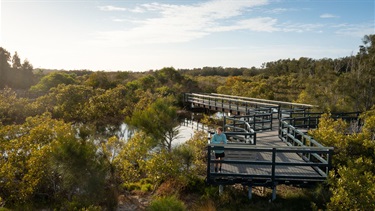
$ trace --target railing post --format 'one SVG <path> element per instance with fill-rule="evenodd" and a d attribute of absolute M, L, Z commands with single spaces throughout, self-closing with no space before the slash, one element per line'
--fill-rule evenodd
<path fill-rule="evenodd" d="M 256 145 L 256 134 L 254 130 L 254 133 L 253 144 Z"/>
<path fill-rule="evenodd" d="M 209 144 L 207 147 L 207 182 L 211 181 L 210 180 L 210 173 L 211 157 L 211 147 Z"/>
<path fill-rule="evenodd" d="M 252 185 L 249 185 L 248 188 L 248 197 L 251 201 L 252 197 Z"/>
<path fill-rule="evenodd" d="M 275 173 L 276 161 L 275 163 L 276 159 L 276 148 L 272 148 L 272 173 L 271 178 L 273 185 L 275 182 Z"/>
<path fill-rule="evenodd" d="M 328 154 L 327 158 L 328 157 L 327 163 L 328 161 L 328 165 L 326 169 L 326 173 L 327 177 L 330 170 L 332 167 L 332 160 L 333 150 L 331 149 L 329 149 Z"/>

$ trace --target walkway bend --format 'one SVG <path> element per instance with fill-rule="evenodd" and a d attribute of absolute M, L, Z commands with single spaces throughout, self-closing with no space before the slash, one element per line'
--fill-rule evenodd
<path fill-rule="evenodd" d="M 224 132 L 228 134 L 238 131 L 250 131 L 244 127 L 244 122 L 252 127 L 254 141 L 248 143 L 235 140 L 231 137 L 227 138 L 230 142 L 226 145 L 220 145 L 208 144 L 207 149 L 207 183 L 215 185 L 221 185 L 238 184 L 247 185 L 251 189 L 252 186 L 260 186 L 271 187 L 274 191 L 272 199 L 276 198 L 275 187 L 279 184 L 286 184 L 306 186 L 325 181 L 331 166 L 331 159 L 333 151 L 333 147 L 324 147 L 308 136 L 305 129 L 296 129 L 284 120 L 291 116 L 290 114 L 294 112 L 307 112 L 315 106 L 311 105 L 252 98 L 217 94 L 206 94 L 186 93 L 184 100 L 191 109 L 200 108 L 227 113 L 228 117 L 224 117 Z M 217 148 L 224 149 L 226 154 L 224 161 L 219 161 L 214 158 L 214 150 Z M 219 162 L 222 163 L 221 172 L 215 172 L 214 164 Z"/>

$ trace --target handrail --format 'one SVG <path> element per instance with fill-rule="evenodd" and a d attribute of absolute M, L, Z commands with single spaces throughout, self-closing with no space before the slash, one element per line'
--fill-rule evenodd
<path fill-rule="evenodd" d="M 325 147 L 319 143 L 310 136 L 309 136 L 298 130 L 293 126 L 289 124 L 285 121 L 280 121 L 279 136 L 280 139 L 287 144 L 293 146 L 303 146 L 311 147 L 312 146 L 321 147 L 319 148 Z M 305 143 L 303 143 L 302 139 L 308 140 L 309 145 L 305 145 Z M 296 134 L 300 135 L 301 136 L 301 140 L 296 139 Z M 287 140 L 292 140 L 292 143 L 291 143 Z"/>
<path fill-rule="evenodd" d="M 272 129 L 272 119 L 273 121 L 272 113 L 259 113 L 261 114 L 246 115 L 242 115 L 229 117 L 225 117 L 224 122 L 225 125 L 226 123 L 226 119 L 231 120 L 235 123 L 234 124 L 238 122 L 242 123 L 246 123 L 248 128 L 250 128 L 255 131 L 264 130 L 268 130 Z M 245 121 L 245 120 L 238 119 L 236 118 L 241 118 L 246 119 L 251 118 L 252 120 Z"/>
<path fill-rule="evenodd" d="M 227 97 L 219 97 L 213 96 L 209 94 L 204 94 L 190 93 L 186 93 L 187 95 L 199 97 L 218 100 L 224 100 L 236 102 L 252 104 L 257 105 L 262 105 L 272 107 L 278 107 L 278 105 L 276 104 L 267 103 L 252 101 L 241 100 L 233 98 Z"/>
<path fill-rule="evenodd" d="M 256 179 L 269 183 L 273 185 L 284 180 L 290 181 L 297 180 L 309 181 L 307 180 L 316 181 L 323 181 L 327 178 L 329 170 L 331 169 L 331 159 L 333 151 L 333 147 L 292 147 L 288 146 L 268 147 L 262 147 L 250 145 L 236 145 L 208 144 L 207 147 L 208 152 L 207 167 L 207 182 L 215 184 L 220 184 L 220 181 L 215 180 L 217 177 L 222 179 L 227 178 L 239 177 L 244 178 L 253 178 L 250 180 L 242 179 L 242 184 L 247 183 L 253 184 Z M 224 149 L 227 155 L 231 151 L 250 151 L 260 153 L 264 152 L 268 153 L 272 153 L 271 160 L 265 160 L 230 159 L 220 160 L 212 160 L 210 152 L 216 148 Z M 250 168 L 256 169 L 256 166 L 268 166 L 272 169 L 262 174 L 255 173 L 233 172 L 227 172 L 217 173 L 211 172 L 211 164 L 219 162 L 234 165 L 244 165 Z M 310 166 L 317 172 L 317 176 L 302 176 L 298 173 L 289 172 L 287 176 L 281 173 L 277 173 L 276 168 L 277 170 L 278 166 Z M 294 153 L 307 155 L 311 154 L 322 155 L 321 159 L 311 160 L 305 163 L 302 159 L 301 162 L 289 160 L 291 162 L 281 161 L 277 161 L 277 153 Z"/>
<path fill-rule="evenodd" d="M 319 106 L 309 104 L 295 103 L 288 102 L 282 101 L 271 100 L 256 98 L 245 97 L 241 96 L 236 96 L 223 94 L 213 93 L 209 93 L 212 95 L 218 96 L 222 96 L 231 97 L 239 99 L 246 99 L 259 102 L 264 102 L 281 105 L 286 105 L 302 107 L 307 108 L 312 108 L 317 107 Z"/>
<path fill-rule="evenodd" d="M 227 119 L 234 121 L 243 123 L 248 128 L 244 130 L 246 131 L 245 132 L 255 133 L 254 129 L 252 128 L 251 127 L 249 123 L 243 120 L 239 120 L 231 117 L 224 117 Z"/>
<path fill-rule="evenodd" d="M 282 121 L 287 121 L 292 125 L 295 127 L 304 128 L 317 128 L 320 119 L 322 114 L 325 114 L 322 112 L 290 112 L 289 117 L 282 118 Z M 329 114 L 331 118 L 335 119 L 352 120 L 359 120 L 359 117 L 361 112 L 345 112 L 343 113 L 331 113 Z"/>
<path fill-rule="evenodd" d="M 225 119 L 230 119 L 230 120 L 242 122 L 246 127 L 246 129 L 244 128 L 237 127 L 227 124 L 224 125 L 224 130 L 225 130 L 225 127 L 233 128 L 235 129 L 239 129 L 246 133 L 244 134 L 240 134 L 238 135 L 243 135 L 247 136 L 248 135 L 253 138 L 251 142 L 251 144 L 255 145 L 256 143 L 256 133 L 254 129 L 252 128 L 251 127 L 248 122 L 241 120 L 234 120 L 234 119 L 229 117 L 225 117 Z M 226 134 L 230 134 L 237 135 L 238 133 L 237 134 L 232 132 L 224 131 L 225 133 Z M 226 120 L 223 121 L 226 122 Z"/>

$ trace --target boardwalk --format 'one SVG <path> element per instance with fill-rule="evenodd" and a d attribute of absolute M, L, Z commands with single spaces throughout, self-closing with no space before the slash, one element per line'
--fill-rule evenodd
<path fill-rule="evenodd" d="M 278 130 L 265 131 L 257 134 L 257 146 L 247 145 L 228 144 L 226 151 L 226 156 L 223 162 L 221 172 L 215 173 L 214 168 L 215 159 L 213 153 L 210 154 L 210 177 L 216 185 L 220 183 L 214 180 L 218 180 L 224 183 L 248 183 L 252 185 L 263 184 L 270 183 L 266 186 L 273 186 L 275 181 L 278 184 L 289 183 L 306 185 L 317 182 L 323 181 L 327 178 L 326 171 L 317 170 L 317 166 L 324 166 L 328 167 L 328 163 L 317 163 L 307 162 L 297 153 L 317 153 L 311 150 L 317 150 L 321 153 L 329 154 L 329 149 L 315 149 L 300 147 L 289 147 L 286 143 L 282 142 L 278 136 Z M 224 182 L 223 179 L 230 180 Z M 239 177 L 243 178 L 240 181 Z"/>
<path fill-rule="evenodd" d="M 287 122 L 283 121 L 292 113 L 299 110 L 303 112 L 315 106 L 309 105 L 242 97 L 214 94 L 190 94 L 185 97 L 185 101 L 191 104 L 192 107 L 199 107 L 216 111 L 227 112 L 235 116 L 230 116 L 224 120 L 224 131 L 229 137 L 229 141 L 235 140 L 229 135 L 238 130 L 250 136 L 253 141 L 241 143 L 241 139 L 226 145 L 219 145 L 209 144 L 207 148 L 207 181 L 209 184 L 218 185 L 240 184 L 250 186 L 261 186 L 270 187 L 274 189 L 272 200 L 276 197 L 275 193 L 277 184 L 309 185 L 326 180 L 331 164 L 331 159 L 333 148 L 328 147 L 324 147 L 311 138 L 306 133 L 295 128 Z M 217 148 L 224 149 L 226 155 L 223 161 L 215 160 L 213 151 Z M 215 172 L 214 164 L 220 162 L 222 165 L 221 172 Z"/>

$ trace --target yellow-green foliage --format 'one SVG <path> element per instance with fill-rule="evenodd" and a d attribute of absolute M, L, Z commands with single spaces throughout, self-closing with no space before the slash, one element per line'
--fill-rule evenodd
<path fill-rule="evenodd" d="M 192 154 L 194 155 L 193 164 L 194 167 L 191 169 L 195 174 L 200 175 L 205 175 L 206 165 L 206 158 L 207 160 L 206 153 L 207 137 L 207 133 L 202 131 L 196 131 L 192 139 L 188 140 L 185 144 L 191 147 L 194 153 Z"/>
<path fill-rule="evenodd" d="M 148 177 L 152 179 L 152 181 L 158 183 L 174 177 L 178 176 L 180 169 L 182 165 L 181 162 L 175 162 L 178 161 L 177 157 L 175 154 L 171 153 L 164 149 L 161 149 L 160 151 L 152 153 L 151 158 L 146 161 L 145 164 L 145 169 L 148 176 Z"/>
<path fill-rule="evenodd" d="M 125 184 L 136 182 L 141 179 L 141 175 L 145 172 L 146 160 L 148 160 L 150 156 L 149 149 L 150 151 L 153 144 L 152 139 L 148 137 L 143 133 L 136 133 L 128 142 L 124 144 L 121 151 L 114 161 L 116 168 L 119 172 L 119 175 Z"/>
<path fill-rule="evenodd" d="M 333 158 L 333 163 L 334 171 L 331 171 L 329 182 L 331 186 L 330 189 L 332 193 L 331 201 L 328 204 L 328 208 L 332 210 L 375 210 L 375 202 L 375 147 L 374 136 L 375 120 L 374 109 L 363 115 L 364 124 L 362 132 L 358 133 L 348 130 L 348 125 L 341 120 L 335 121 L 331 119 L 326 115 L 322 117 L 319 124 L 319 128 L 311 133 L 314 138 L 327 146 L 332 146 L 335 148 Z"/>
<path fill-rule="evenodd" d="M 331 187 L 332 195 L 331 200 L 328 205 L 329 210 L 375 210 L 375 176 L 374 159 L 361 158 L 354 160 L 349 160 L 348 165 L 344 166 L 340 166 L 337 171 L 337 175 L 331 174 Z"/>
<path fill-rule="evenodd" d="M 6 194 L 1 196 L 6 201 L 11 201 L 21 203 L 31 200 L 34 194 L 38 193 L 39 188 L 46 186 L 46 182 L 50 181 L 53 177 L 53 173 L 48 166 L 51 153 L 51 148 L 54 142 L 60 139 L 69 138 L 74 138 L 70 124 L 66 124 L 62 121 L 52 120 L 50 114 L 44 114 L 44 115 L 26 119 L 26 124 L 20 125 L 5 126 L 0 128 L 0 157 L 4 156 L 8 159 L 0 159 L 0 177 L 4 182 L 0 184 L 1 193 Z"/>
<path fill-rule="evenodd" d="M 185 211 L 186 209 L 186 205 L 180 200 L 177 197 L 173 195 L 174 196 L 169 196 L 157 198 L 153 200 L 147 210 L 152 211 Z"/>

